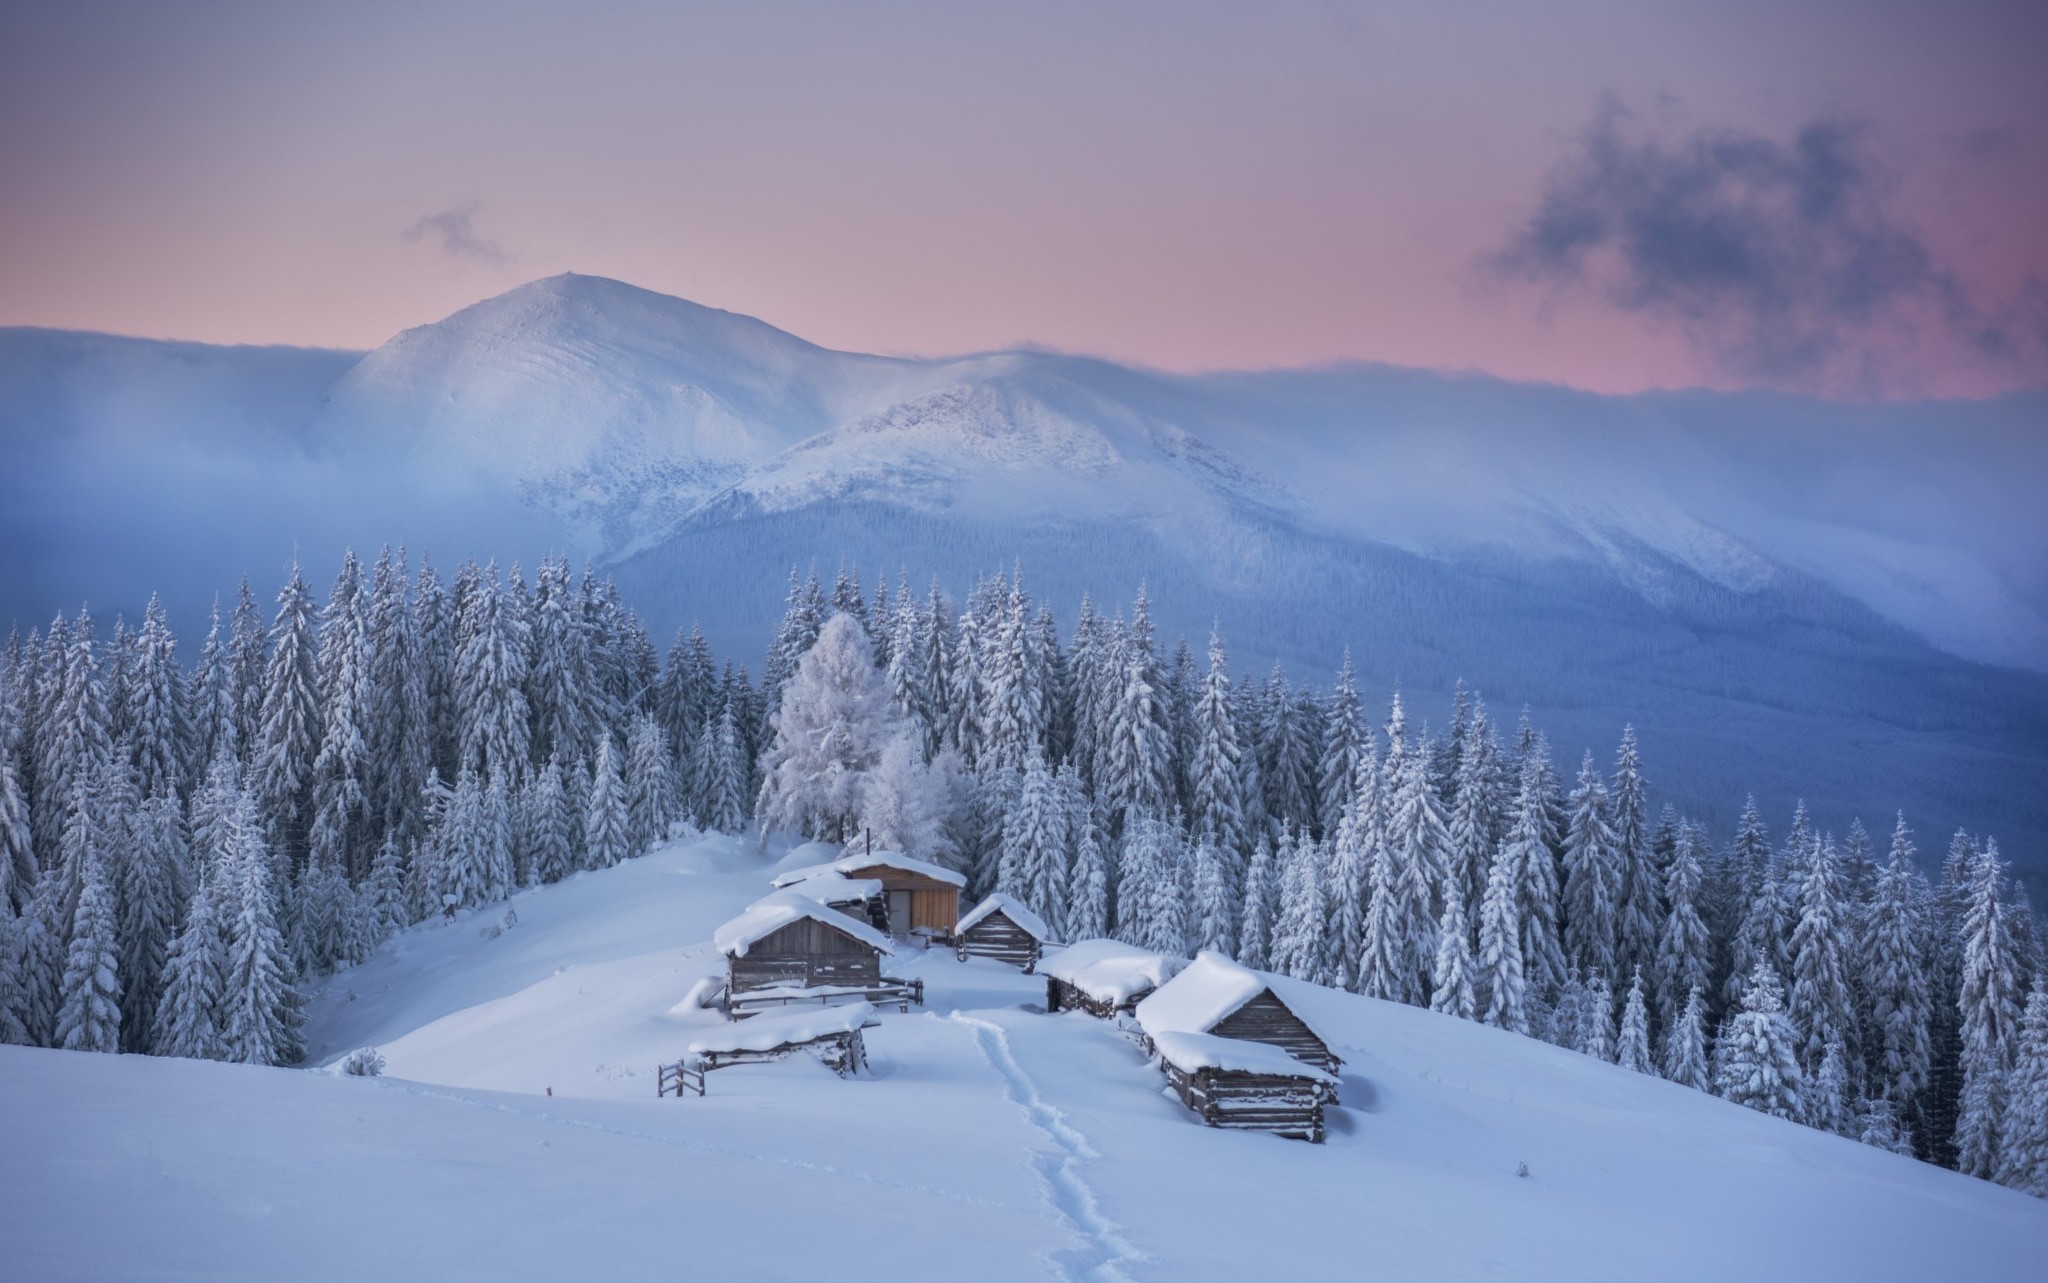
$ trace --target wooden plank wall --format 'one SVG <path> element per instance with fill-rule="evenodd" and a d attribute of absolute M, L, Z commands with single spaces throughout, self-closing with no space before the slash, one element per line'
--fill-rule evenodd
<path fill-rule="evenodd" d="M 880 983 L 880 954 L 871 946 L 813 919 L 802 919 L 771 934 L 751 946 L 745 956 L 729 958 L 728 983 L 732 992 L 782 986 L 855 985 Z"/>
<path fill-rule="evenodd" d="M 1258 1042 L 1279 1047 L 1304 1062 L 1334 1072 L 1342 1063 L 1300 1018 L 1268 989 L 1217 1024 L 1209 1032 L 1218 1036 Z"/>
<path fill-rule="evenodd" d="M 1028 970 L 1039 958 L 1040 945 L 1037 939 L 997 910 L 959 935 L 958 953 L 962 956 L 990 957 Z"/>

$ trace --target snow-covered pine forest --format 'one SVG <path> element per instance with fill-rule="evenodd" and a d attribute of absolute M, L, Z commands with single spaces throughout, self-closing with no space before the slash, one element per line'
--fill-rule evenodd
<path fill-rule="evenodd" d="M 1065 939 L 1107 934 L 1174 954 L 1216 948 L 1250 965 L 1523 1033 L 1809 1125 L 2048 1196 L 2048 965 L 2041 926 L 1990 837 L 1954 834 L 1932 878 L 1906 816 L 1875 841 L 1859 822 L 1838 837 L 1793 814 L 1777 838 L 1752 804 L 1720 835 L 1654 801 L 1634 733 L 1622 727 L 1614 757 L 1560 758 L 1525 713 L 1511 727 L 1463 689 L 1442 728 L 1411 721 L 1398 694 L 1369 715 L 1346 664 L 1330 689 L 1232 673 L 1221 635 L 1197 651 L 1156 638 L 1142 589 L 1125 617 L 1085 600 L 1065 631 L 1014 575 L 987 578 L 964 597 L 791 576 L 786 611 L 755 680 L 691 631 L 662 653 L 608 581 L 550 559 L 525 576 L 465 562 L 448 582 L 388 549 L 367 569 L 351 554 L 322 605 L 296 568 L 267 611 L 246 585 L 213 617 L 189 667 L 159 606 L 101 636 L 88 611 L 8 640 L 0 680 L 0 1041 L 283 1065 L 299 1060 L 300 982 L 361 960 L 405 926 L 638 855 L 680 826 L 735 832 L 753 825 L 901 850 L 963 870 L 975 895 L 999 889 L 1026 901 Z"/>

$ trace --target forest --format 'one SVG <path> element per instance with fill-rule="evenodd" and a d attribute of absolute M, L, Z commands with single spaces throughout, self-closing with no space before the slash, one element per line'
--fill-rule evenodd
<path fill-rule="evenodd" d="M 0 1042 L 280 1065 L 299 1063 L 303 984 L 362 960 L 408 926 L 494 908 L 518 889 L 619 863 L 689 829 L 867 842 L 959 868 L 974 895 L 998 889 L 1025 900 L 1063 940 L 1108 935 L 1174 955 L 1210 948 L 1261 968 L 1522 1033 L 1801 1123 L 2048 1197 L 2048 937 L 1990 835 L 1959 831 L 1925 853 L 1906 815 L 1889 816 L 1882 848 L 1859 820 L 1841 834 L 1817 831 L 1801 806 L 1777 835 L 1752 802 L 1722 834 L 1656 800 L 1633 729 L 1621 726 L 1613 756 L 1560 757 L 1525 710 L 1511 725 L 1461 685 L 1447 726 L 1411 725 L 1398 691 L 1369 715 L 1348 659 L 1328 688 L 1233 672 L 1223 637 L 1162 643 L 1145 590 L 1108 614 L 1084 596 L 1069 629 L 1011 573 L 986 577 L 960 595 L 791 572 L 783 615 L 754 675 L 689 629 L 661 651 L 612 582 L 553 557 L 524 572 L 465 561 L 450 579 L 387 548 L 368 567 L 350 553 L 322 603 L 296 566 L 267 611 L 246 582 L 214 614 L 189 666 L 159 603 L 102 636 L 87 609 L 7 641 L 0 679 Z"/>

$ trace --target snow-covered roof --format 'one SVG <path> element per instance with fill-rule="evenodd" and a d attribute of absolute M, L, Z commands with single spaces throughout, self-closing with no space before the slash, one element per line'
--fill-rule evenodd
<path fill-rule="evenodd" d="M 807 918 L 816 920 L 857 939 L 883 953 L 892 952 L 888 938 L 867 924 L 830 908 L 810 896 L 791 890 L 776 891 L 756 902 L 741 914 L 720 926 L 714 933 L 714 943 L 720 952 L 730 956 L 743 957 L 752 945 L 790 924 Z"/>
<path fill-rule="evenodd" d="M 1096 939 L 1079 941 L 1038 962 L 1036 972 L 1070 984 L 1098 1001 L 1121 1003 L 1140 992 L 1160 986 L 1188 964 L 1184 960 L 1154 953 L 1114 940 Z"/>
<path fill-rule="evenodd" d="M 829 905 L 845 904 L 872 899 L 882 893 L 882 883 L 875 879 L 851 879 L 835 871 L 828 871 L 788 884 L 785 889 Z"/>
<path fill-rule="evenodd" d="M 1268 1044 L 1207 1034 L 1168 1030 L 1149 1034 L 1154 1048 L 1163 1060 L 1185 1073 L 1194 1073 L 1202 1068 L 1310 1079 L 1335 1087 L 1338 1082 L 1335 1076 L 1297 1059 L 1281 1048 Z"/>
<path fill-rule="evenodd" d="M 686 1051 L 693 1055 L 710 1052 L 767 1051 L 783 1046 L 874 1026 L 880 1023 L 874 1007 L 865 1001 L 846 1005 L 757 1017 L 700 1034 L 688 1043 Z"/>
<path fill-rule="evenodd" d="M 1046 942 L 1051 936 L 1043 920 L 1021 901 L 1005 893 L 997 892 L 991 894 L 960 919 L 955 929 L 956 934 L 964 932 L 993 914 L 999 912 L 1040 942 Z"/>
<path fill-rule="evenodd" d="M 1176 976 L 1138 1004 L 1134 1013 L 1147 1034 L 1155 1038 L 1165 1031 L 1204 1034 L 1270 987 L 1263 977 L 1217 952 L 1205 951 Z M 1327 1045 L 1328 1039 L 1316 1036 Z"/>
<path fill-rule="evenodd" d="M 952 870 L 893 851 L 875 851 L 870 853 L 849 854 L 831 862 L 802 867 L 777 875 L 772 884 L 779 888 L 828 873 L 846 874 L 866 868 L 886 866 L 921 875 L 962 887 L 966 884 L 964 876 Z"/>

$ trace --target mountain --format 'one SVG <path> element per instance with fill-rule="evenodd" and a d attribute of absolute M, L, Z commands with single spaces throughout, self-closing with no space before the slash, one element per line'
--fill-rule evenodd
<path fill-rule="evenodd" d="M 746 841 L 712 836 L 519 894 L 508 904 L 411 929 L 317 987 L 307 1010 L 314 1065 L 374 1043 L 387 1059 L 384 1077 L 0 1047 L 0 1147 L 22 1159 L 0 1171 L 0 1238 L 19 1277 L 646 1279 L 872 1277 L 906 1253 L 986 1280 L 1194 1280 L 1331 1276 L 1454 1280 L 1923 1279 L 2025 1277 L 2048 1231 L 2048 1203 L 1504 1031 L 1277 977 L 1271 981 L 1346 1061 L 1325 1145 L 1202 1127 L 1119 1029 L 1081 1013 L 1043 1014 L 1044 982 L 993 961 L 904 949 L 889 970 L 925 981 L 925 1008 L 884 1012 L 865 1034 L 869 1069 L 843 1081 L 808 1057 L 715 1070 L 702 1097 L 657 1099 L 655 1073 L 718 1014 L 681 1005 L 694 983 L 722 965 L 708 941 L 714 926 L 763 892 L 777 863 Z"/>
<path fill-rule="evenodd" d="M 790 565 L 938 575 L 956 591 L 979 574 L 1021 563 L 1028 584 L 1068 622 L 1084 591 L 1106 606 L 1148 585 L 1163 629 L 1198 640 L 1218 621 L 1239 663 L 1327 675 L 1350 646 L 1370 692 L 1403 685 L 1428 716 L 1461 676 L 1508 710 L 1529 702 L 1564 754 L 1610 752 L 1622 721 L 1635 720 L 1663 783 L 1710 819 L 1726 819 L 1749 789 L 1780 816 L 1803 794 L 1830 827 L 1908 807 L 1926 831 L 1992 828 L 2025 863 L 2048 853 L 2048 443 L 2048 393 L 1931 404 L 1839 404 L 1764 394 L 1662 393 L 1625 397 L 1372 365 L 1185 376 L 1034 350 L 912 360 L 829 351 L 756 320 L 589 276 L 537 280 L 360 354 L 219 348 L 20 330 L 0 332 L 0 436 L 17 462 L 0 480 L 0 611 L 27 626 L 88 596 L 107 614 L 164 590 L 183 634 L 195 635 L 207 600 L 246 570 L 266 594 L 295 547 L 319 577 L 343 547 L 401 539 L 449 558 L 571 550 L 604 563 L 659 635 L 700 618 L 717 646 L 744 659 L 765 643 Z"/>

